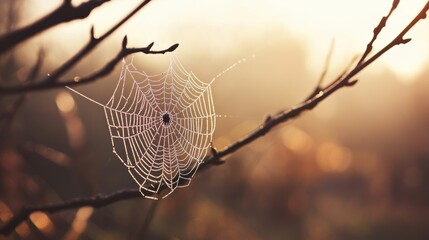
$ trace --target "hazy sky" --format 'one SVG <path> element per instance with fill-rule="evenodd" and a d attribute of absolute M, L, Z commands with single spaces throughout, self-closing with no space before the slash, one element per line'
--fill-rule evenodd
<path fill-rule="evenodd" d="M 365 45 L 372 35 L 372 30 L 382 16 L 388 12 L 392 1 L 384 0 L 373 1 L 369 0 L 350 1 L 338 0 L 281 0 L 253 1 L 242 0 L 226 1 L 191 0 L 155 0 L 115 34 L 116 44 L 123 35 L 128 34 L 130 44 L 141 46 L 153 41 L 162 46 L 177 42 L 182 43 L 178 53 L 192 56 L 192 49 L 204 48 L 210 54 L 222 54 L 230 49 L 237 49 L 253 38 L 261 38 L 269 31 L 284 31 L 300 41 L 305 46 L 308 68 L 312 71 L 320 71 L 331 42 L 335 38 L 336 44 L 333 62 L 343 63 L 364 50 Z M 409 45 L 396 48 L 382 58 L 382 62 L 405 81 L 410 80 L 428 61 L 429 43 L 428 21 L 423 21 L 407 36 L 415 38 Z M 75 22 L 62 29 L 59 36 L 45 35 L 43 41 L 61 40 L 70 44 L 67 40 L 71 37 L 82 36 L 81 41 L 75 40 L 76 48 L 86 41 L 90 25 L 95 24 L 96 32 L 101 33 L 141 1 L 134 0 L 116 0 L 106 4 L 99 11 L 95 11 L 90 18 L 83 22 Z M 388 27 L 375 46 L 381 47 L 398 32 L 420 9 L 427 2 L 423 0 L 403 0 L 389 22 Z M 22 15 L 26 23 L 55 7 L 60 1 L 32 1 L 25 1 L 28 7 Z M 243 49 L 243 56 L 250 55 L 254 51 L 259 51 L 271 42 L 267 40 L 254 46 L 247 46 Z M 65 51 L 73 52 L 75 48 L 69 46 Z"/>

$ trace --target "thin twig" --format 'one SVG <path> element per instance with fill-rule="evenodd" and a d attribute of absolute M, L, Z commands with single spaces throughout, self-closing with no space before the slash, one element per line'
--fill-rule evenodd
<path fill-rule="evenodd" d="M 38 206 L 24 207 L 15 215 L 7 222 L 0 228 L 0 233 L 4 235 L 8 235 L 11 231 L 23 221 L 29 217 L 31 213 L 39 211 L 48 212 L 52 213 L 65 210 L 79 208 L 83 206 L 91 206 L 95 208 L 99 208 L 116 202 L 122 200 L 134 198 L 141 196 L 139 190 L 129 189 L 124 189 L 111 194 L 105 195 L 98 195 L 90 197 L 73 199 L 69 201 L 64 202 Z"/>
<path fill-rule="evenodd" d="M 95 37 L 94 31 L 94 27 L 91 28 L 90 33 L 90 39 L 86 45 L 78 52 L 62 65 L 46 77 L 37 83 L 27 85 L 13 86 L 12 87 L 0 86 L 0 94 L 13 94 L 23 92 L 27 92 L 33 90 L 48 89 L 57 86 L 57 87 L 66 85 L 68 84 L 61 84 L 59 78 L 62 76 L 82 59 L 87 55 L 97 46 L 114 32 L 134 15 L 150 2 L 152 0 L 145 0 L 135 8 L 116 24 L 110 28 L 107 32 L 100 36 L 99 38 Z M 90 78 L 94 77 L 94 75 L 97 75 L 96 78 L 106 75 L 104 74 L 99 75 L 93 74 Z M 111 69 L 110 62 L 104 66 Z M 72 81 L 63 81 L 69 83 Z"/>
<path fill-rule="evenodd" d="M 369 43 L 367 45 L 366 49 L 364 53 L 360 59 L 357 64 L 358 65 L 362 64 L 362 62 L 366 60 L 367 57 L 371 52 L 373 48 L 373 45 L 378 36 L 382 30 L 386 25 L 387 21 L 390 17 L 391 15 L 397 7 L 400 1 L 398 0 L 394 0 L 391 8 L 389 12 L 386 16 L 383 16 L 378 25 L 374 28 L 373 32 L 373 36 Z"/>
<path fill-rule="evenodd" d="M 174 51 L 180 44 L 175 44 L 166 49 L 162 50 L 153 50 L 151 49 L 154 44 L 153 42 L 147 46 L 140 48 L 127 48 L 125 44 L 113 59 L 108 62 L 99 70 L 86 77 L 69 79 L 61 82 L 43 82 L 14 87 L 4 88 L 6 87 L 0 87 L 0 94 L 12 94 L 16 93 L 32 91 L 44 89 L 48 89 L 67 86 L 78 85 L 92 82 L 102 77 L 107 75 L 112 72 L 115 66 L 125 57 L 129 55 L 134 53 L 141 52 L 147 54 L 162 54 Z M 126 42 L 126 36 L 123 41 Z"/>
<path fill-rule="evenodd" d="M 325 62 L 324 68 L 321 74 L 317 84 L 313 91 L 312 92 L 306 99 L 306 101 L 312 98 L 319 93 L 322 88 L 322 85 L 325 79 L 327 72 L 328 72 L 331 60 L 335 45 L 335 39 L 333 39 L 330 46 L 329 50 L 326 57 Z"/>
<path fill-rule="evenodd" d="M 213 147 L 212 151 L 213 155 L 206 158 L 197 171 L 200 172 L 210 166 L 215 166 L 223 163 L 222 158 L 234 152 L 266 134 L 272 129 L 278 125 L 294 118 L 306 111 L 312 109 L 329 96 L 341 88 L 355 85 L 356 81 L 351 80 L 361 71 L 376 60 L 388 50 L 397 45 L 408 43 L 410 40 L 404 38 L 405 34 L 418 22 L 426 17 L 426 14 L 429 9 L 429 2 L 427 2 L 418 15 L 405 27 L 403 31 L 388 44 L 378 52 L 368 59 L 355 66 L 350 72 L 339 79 L 336 79 L 327 86 L 322 89 L 321 92 L 310 99 L 301 103 L 290 109 L 279 113 L 270 117 L 259 127 L 247 136 L 239 140 L 222 150 L 216 151 Z M 54 212 L 77 208 L 84 206 L 90 206 L 98 208 L 123 200 L 140 197 L 142 197 L 138 189 L 124 189 L 108 195 L 99 195 L 92 197 L 76 198 L 68 201 L 52 204 L 24 207 L 0 228 L 0 234 L 7 235 L 17 226 L 26 219 L 34 211 Z M 150 196 L 154 193 L 148 192 L 144 192 L 144 196 Z M 160 191 L 169 187 L 162 185 Z"/>
<path fill-rule="evenodd" d="M 272 116 L 267 120 L 256 130 L 242 139 L 237 141 L 223 150 L 216 153 L 219 159 L 236 151 L 237 150 L 269 132 L 272 128 L 291 119 L 296 117 L 305 111 L 313 109 L 316 106 L 323 100 L 339 89 L 345 87 L 353 86 L 358 81 L 352 80 L 356 75 L 394 46 L 408 43 L 412 39 L 404 39 L 406 33 L 419 21 L 426 18 L 426 14 L 429 9 L 429 0 L 419 13 L 393 40 L 378 52 L 368 59 L 359 64 L 346 75 L 342 78 L 335 80 L 321 90 L 319 94 L 308 100 L 297 105 L 289 110 L 281 112 L 274 116 Z M 393 6 L 397 5 L 399 1 L 395 0 Z M 208 160 L 214 160 L 213 158 Z M 371 40 L 372 42 L 376 39 Z"/>
<path fill-rule="evenodd" d="M 22 28 L 6 34 L 0 37 L 0 53 L 2 53 L 9 50 L 18 44 L 26 40 L 31 38 L 40 33 L 56 25 L 74 20 L 86 18 L 94 9 L 109 1 L 110 0 L 98 0 L 88 1 L 83 3 L 78 6 L 74 7 L 71 3 L 71 1 L 66 0 L 56 9 L 52 12 L 35 22 L 29 25 Z"/>
<path fill-rule="evenodd" d="M 321 87 L 325 79 L 327 72 L 328 72 L 331 60 L 335 46 L 335 40 L 334 38 L 331 42 L 330 48 L 325 60 L 325 64 L 324 68 L 317 85 L 319 86 L 317 87 Z"/>
<path fill-rule="evenodd" d="M 78 62 L 104 40 L 108 37 L 133 16 L 149 3 L 152 1 L 150 0 L 145 0 L 124 17 L 124 18 L 112 27 L 104 34 L 97 38 L 94 33 L 94 27 L 91 28 L 90 33 L 90 39 L 86 46 L 55 71 L 49 75 L 45 82 L 51 83 L 58 81 L 59 77 L 60 77 Z"/>

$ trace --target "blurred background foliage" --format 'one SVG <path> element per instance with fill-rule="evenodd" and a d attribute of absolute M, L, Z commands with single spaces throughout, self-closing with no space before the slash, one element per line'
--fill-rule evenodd
<path fill-rule="evenodd" d="M 100 209 L 84 208 L 52 214 L 34 213 L 10 235 L 12 239 L 235 239 L 429 239 L 429 192 L 427 188 L 429 181 L 429 114 L 428 21 L 423 21 L 410 34 L 415 40 L 405 46 L 397 47 L 359 76 L 360 82 L 352 88 L 341 90 L 315 109 L 280 127 L 226 159 L 226 164 L 206 170 L 196 175 L 188 188 L 177 190 L 166 199 L 156 202 L 142 198 L 119 202 Z M 180 42 L 176 53 L 186 68 L 193 71 L 202 81 L 207 81 L 240 59 L 247 58 L 246 62 L 225 74 L 212 86 L 217 114 L 227 116 L 218 118 L 213 146 L 220 148 L 228 145 L 258 126 L 268 115 L 293 106 L 311 92 L 319 77 L 332 37 L 337 40 L 327 80 L 336 77 L 356 54 L 361 53 L 371 36 L 373 27 L 390 6 L 390 1 L 326 1 L 322 4 L 317 1 L 250 1 L 169 1 L 157 0 L 150 4 L 69 73 L 70 77 L 85 75 L 102 66 L 120 47 L 120 39 L 127 33 L 130 44 L 139 47 L 154 41 L 159 48 Z M 54 202 L 136 187 L 126 170 L 111 152 L 111 146 L 103 111 L 100 107 L 74 95 L 64 89 L 27 93 L 16 112 L 11 104 L 22 96 L 1 96 L 0 111 L 14 116 L 1 118 L 0 155 L 0 221 L 5 222 L 22 206 Z M 107 4 L 84 20 L 61 25 L 21 45 L 0 57 L 0 76 L 3 83 L 25 80 L 41 49 L 46 53 L 41 74 L 47 74 L 86 42 L 91 24 L 95 25 L 96 33 L 100 33 L 139 2 L 117 0 Z M 5 33 L 31 22 L 53 9 L 61 1 L 12 0 L 0 2 L 1 33 Z M 76 88 L 99 102 L 108 102 L 121 69 L 117 66 L 113 74 L 92 84 Z M 408 22 L 425 1 L 411 0 L 402 2 L 385 35 L 381 36 L 379 46 Z M 169 56 L 160 56 L 136 54 L 133 59 L 139 69 L 154 73 L 165 70 Z"/>

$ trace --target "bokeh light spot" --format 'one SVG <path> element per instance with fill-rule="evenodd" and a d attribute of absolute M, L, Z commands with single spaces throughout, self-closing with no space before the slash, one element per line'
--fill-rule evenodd
<path fill-rule="evenodd" d="M 73 98 L 68 92 L 63 91 L 59 93 L 56 98 L 56 103 L 58 108 L 62 113 L 66 114 L 71 112 L 74 111 L 75 107 L 76 107 L 75 102 Z"/>

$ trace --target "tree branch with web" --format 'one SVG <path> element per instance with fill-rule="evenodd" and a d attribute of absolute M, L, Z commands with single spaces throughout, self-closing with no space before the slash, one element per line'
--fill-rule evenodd
<path fill-rule="evenodd" d="M 371 56 L 374 41 L 385 26 L 387 21 L 398 5 L 399 0 L 395 0 L 388 15 L 383 18 L 374 30 L 374 34 L 372 39 L 368 44 L 364 53 L 353 68 L 347 69 L 331 82 L 323 87 L 320 80 L 316 88 L 319 91 L 312 91 L 308 97 L 302 102 L 291 108 L 270 116 L 256 129 L 248 135 L 225 148 L 218 151 L 212 146 L 212 154 L 206 157 L 198 169 L 198 172 L 211 166 L 216 166 L 224 163 L 222 158 L 230 154 L 260 138 L 269 132 L 275 127 L 292 119 L 304 112 L 312 109 L 325 99 L 340 89 L 353 86 L 357 83 L 355 76 L 392 48 L 399 45 L 408 43 L 411 39 L 405 37 L 408 31 L 414 27 L 419 21 L 425 19 L 429 6 L 429 1 L 408 25 L 390 42 L 384 47 Z M 98 195 L 91 197 L 76 198 L 69 201 L 51 204 L 24 207 L 0 228 L 0 234 L 7 235 L 17 226 L 28 218 L 31 213 L 38 211 L 50 212 L 50 213 L 87 206 L 98 208 L 120 201 L 133 198 L 141 197 L 141 189 L 125 189 L 106 195 Z M 158 187 L 160 191 L 166 190 L 170 187 L 165 184 Z M 158 193 L 142 190 L 149 196 L 156 194 Z"/>

